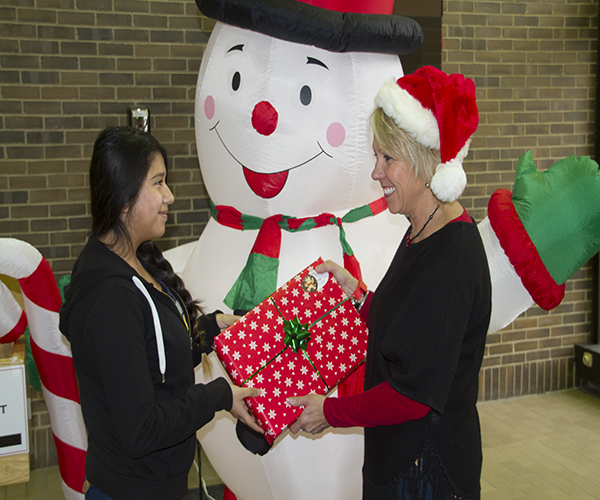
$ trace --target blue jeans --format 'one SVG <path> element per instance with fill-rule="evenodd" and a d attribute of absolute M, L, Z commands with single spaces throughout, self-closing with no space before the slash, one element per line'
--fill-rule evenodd
<path fill-rule="evenodd" d="M 92 485 L 91 484 L 88 490 L 85 494 L 85 500 L 113 500 L 112 498 L 103 493 L 94 486 Z"/>
<path fill-rule="evenodd" d="M 426 500 L 433 500 L 433 487 L 431 482 L 423 480 L 419 488 L 419 498 Z M 411 498 L 408 493 L 404 488 L 404 482 L 400 478 L 396 491 L 396 499 L 399 500 L 410 499 Z"/>

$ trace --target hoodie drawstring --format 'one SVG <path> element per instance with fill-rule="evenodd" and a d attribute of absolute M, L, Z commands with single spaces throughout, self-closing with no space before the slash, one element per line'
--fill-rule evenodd
<path fill-rule="evenodd" d="M 162 382 L 165 383 L 166 361 L 165 349 L 160 319 L 155 305 L 147 289 L 137 277 L 133 275 L 132 279 L 134 283 L 143 294 L 147 300 L 151 308 L 155 331 L 155 335 L 156 339 L 159 362 L 159 367 L 162 377 Z"/>

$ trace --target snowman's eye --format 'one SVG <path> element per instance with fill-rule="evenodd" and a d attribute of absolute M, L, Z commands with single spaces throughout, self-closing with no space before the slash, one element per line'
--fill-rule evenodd
<path fill-rule="evenodd" d="M 306 85 L 301 88 L 300 95 L 300 99 L 301 103 L 305 106 L 307 106 L 311 103 L 312 97 L 312 92 L 309 86 Z"/>
<path fill-rule="evenodd" d="M 241 81 L 241 77 L 240 73 L 236 71 L 233 76 L 231 85 L 233 90 L 236 91 L 239 89 Z"/>

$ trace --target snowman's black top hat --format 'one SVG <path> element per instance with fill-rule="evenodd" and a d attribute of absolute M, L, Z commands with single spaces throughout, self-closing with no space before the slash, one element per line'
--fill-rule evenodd
<path fill-rule="evenodd" d="M 334 52 L 365 52 L 397 54 L 401 55 L 414 53 L 421 47 L 423 35 L 420 25 L 413 20 L 402 16 L 391 15 L 394 0 L 196 0 L 199 9 L 206 16 L 227 24 L 261 33 L 276 38 L 292 42 L 310 45 Z M 341 11 L 347 9 L 354 12 Z"/>

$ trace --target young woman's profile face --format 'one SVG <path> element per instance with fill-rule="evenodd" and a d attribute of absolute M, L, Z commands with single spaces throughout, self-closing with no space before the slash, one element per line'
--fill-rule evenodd
<path fill-rule="evenodd" d="M 164 233 L 169 205 L 173 203 L 174 199 L 173 195 L 166 183 L 166 168 L 162 156 L 157 153 L 152 160 L 147 174 L 134 205 L 125 211 L 125 222 L 135 249 L 143 242 L 161 237 Z"/>

